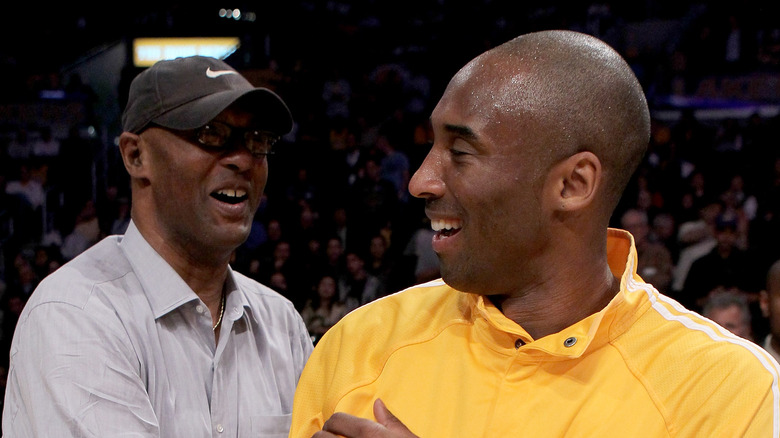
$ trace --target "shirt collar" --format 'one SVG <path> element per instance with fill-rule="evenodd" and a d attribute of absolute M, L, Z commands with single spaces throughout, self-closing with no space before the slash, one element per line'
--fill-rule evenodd
<path fill-rule="evenodd" d="M 132 267 L 137 279 L 145 293 L 156 319 L 186 303 L 198 299 L 195 293 L 169 264 L 157 253 L 145 239 L 131 220 L 126 231 L 119 244 L 120 248 L 124 252 Z"/>
<path fill-rule="evenodd" d="M 646 289 L 640 286 L 644 282 L 636 275 L 636 251 L 633 238 L 628 232 L 616 229 L 609 229 L 607 243 L 608 262 L 613 275 L 620 280 L 620 290 L 604 309 L 560 331 L 533 341 L 529 334 L 519 325 L 502 314 L 491 301 L 480 295 L 468 294 L 475 313 L 485 319 L 491 327 L 520 338 L 526 343 L 524 348 L 538 350 L 547 354 L 564 358 L 574 358 L 582 355 L 590 348 L 596 348 L 610 341 L 625 331 L 640 314 L 645 305 L 649 305 Z"/>

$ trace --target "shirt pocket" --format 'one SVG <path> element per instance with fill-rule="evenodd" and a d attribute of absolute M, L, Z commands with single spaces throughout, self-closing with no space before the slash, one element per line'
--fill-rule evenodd
<path fill-rule="evenodd" d="M 290 413 L 285 415 L 259 415 L 251 417 L 251 428 L 253 436 L 267 438 L 288 438 L 292 415 Z"/>

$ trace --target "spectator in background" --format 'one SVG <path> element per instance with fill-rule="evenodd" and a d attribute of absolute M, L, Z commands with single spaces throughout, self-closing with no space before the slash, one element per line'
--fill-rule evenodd
<path fill-rule="evenodd" d="M 394 185 L 398 199 L 404 203 L 408 201 L 408 186 L 410 174 L 410 164 L 407 155 L 393 143 L 397 140 L 389 133 L 378 136 L 376 144 L 377 149 L 383 154 L 380 160 L 380 174 L 382 179 L 389 181 Z"/>
<path fill-rule="evenodd" d="M 58 269 L 62 262 L 61 256 L 59 252 L 59 248 L 55 246 L 42 246 L 42 245 L 35 248 L 34 256 L 32 261 L 32 265 L 36 275 L 41 280 Z"/>
<path fill-rule="evenodd" d="M 130 214 L 131 207 L 129 198 L 123 197 L 119 197 L 117 201 L 115 214 L 110 225 L 109 235 L 113 235 L 124 234 L 128 227 L 131 219 Z"/>
<path fill-rule="evenodd" d="M 358 307 L 358 302 L 352 297 L 347 297 L 346 301 L 339 300 L 337 280 L 329 275 L 324 275 L 317 281 L 309 298 L 301 311 L 301 315 L 312 339 L 316 343 L 321 336 L 352 309 Z"/>
<path fill-rule="evenodd" d="M 53 136 L 52 130 L 50 126 L 45 126 L 40 129 L 40 137 L 33 142 L 32 147 L 32 155 L 35 157 L 42 158 L 46 160 L 50 160 L 59 156 L 60 150 L 60 141 Z"/>
<path fill-rule="evenodd" d="M 750 258 L 749 253 L 737 247 L 738 231 L 737 221 L 732 218 L 719 216 L 715 225 L 715 236 L 717 244 L 711 251 L 692 263 L 680 297 L 682 305 L 694 310 L 700 310 L 711 292 L 719 287 L 732 288 L 737 288 L 746 292 L 759 293 L 754 279 L 755 269 L 754 261 Z"/>
<path fill-rule="evenodd" d="M 677 238 L 680 248 L 679 256 L 673 272 L 672 290 L 675 297 L 679 298 L 684 288 L 691 266 L 694 262 L 708 253 L 718 245 L 715 236 L 715 222 L 722 209 L 720 202 L 712 202 L 699 209 L 698 219 L 681 223 L 678 229 Z"/>
<path fill-rule="evenodd" d="M 13 261 L 13 268 L 10 274 L 7 278 L 7 283 L 6 287 L 13 293 L 18 293 L 25 297 L 25 301 L 33 292 L 38 285 L 42 278 L 38 276 L 31 257 L 25 254 L 25 252 L 18 252 Z"/>
<path fill-rule="evenodd" d="M 4 188 L 4 193 L 0 201 L 4 201 L 0 206 L 0 210 L 4 215 L 4 225 L 0 235 L 9 233 L 8 239 L 20 247 L 31 244 L 35 244 L 42 236 L 44 223 L 43 216 L 43 211 L 46 200 L 44 188 L 40 181 L 33 177 L 32 170 L 27 162 L 22 162 L 16 171 L 17 173 L 3 184 L 0 184 L 0 189 Z"/>
<path fill-rule="evenodd" d="M 767 274 L 765 289 L 760 292 L 760 306 L 763 316 L 768 319 L 770 331 L 766 338 L 762 340 L 762 346 L 780 363 L 780 259 L 772 264 Z"/>
<path fill-rule="evenodd" d="M 384 286 L 377 277 L 369 273 L 365 266 L 365 260 L 360 254 L 354 251 L 347 251 L 345 254 L 345 270 L 343 274 L 339 279 L 339 299 L 348 305 L 350 310 L 379 298 L 385 294 Z"/>
<path fill-rule="evenodd" d="M 323 275 L 325 272 L 337 279 L 339 279 L 345 271 L 345 263 L 344 256 L 345 250 L 341 239 L 336 236 L 327 237 L 325 244 L 325 259 L 323 264 L 321 267 Z"/>
<path fill-rule="evenodd" d="M 755 341 L 753 336 L 751 311 L 745 294 L 736 289 L 717 288 L 709 294 L 704 302 L 702 311 L 702 315 L 712 320 L 736 335 L 751 341 Z"/>
<path fill-rule="evenodd" d="M 397 216 L 399 203 L 397 192 L 393 183 L 381 177 L 381 170 L 380 159 L 375 157 L 368 157 L 364 163 L 362 176 L 353 186 L 350 195 L 351 205 L 348 211 L 348 215 L 356 223 L 361 224 L 362 233 L 354 238 L 359 241 L 353 243 L 362 247 L 374 233 L 386 225 L 387 221 Z"/>
<path fill-rule="evenodd" d="M 65 261 L 71 260 L 96 243 L 104 236 L 101 235 L 97 213 L 93 200 L 87 200 L 76 218 L 74 226 L 72 230 L 63 240 L 62 246 L 60 251 Z"/>
<path fill-rule="evenodd" d="M 758 200 L 755 195 L 750 192 L 746 187 L 744 176 L 740 173 L 736 173 L 730 178 L 728 187 L 720 197 L 725 203 L 727 199 L 734 208 L 740 210 L 748 222 L 754 220 L 758 211 Z"/>
<path fill-rule="evenodd" d="M 23 162 L 18 168 L 18 176 L 8 181 L 5 188 L 6 193 L 10 195 L 17 196 L 32 210 L 39 210 L 45 203 L 46 197 L 43 185 L 40 181 L 33 177 L 33 171 L 31 162 Z"/>
<path fill-rule="evenodd" d="M 676 264 L 679 256 L 680 248 L 680 244 L 677 238 L 677 224 L 673 215 L 666 212 L 661 212 L 652 219 L 652 224 L 650 234 L 653 240 L 663 244 L 669 251 L 672 258 L 672 262 L 673 268 Z"/>
<path fill-rule="evenodd" d="M 266 234 L 265 240 L 253 251 L 247 257 L 260 260 L 264 263 L 267 261 L 272 259 L 277 244 L 282 241 L 286 241 L 285 238 L 286 234 L 283 229 L 284 226 L 281 219 L 275 218 L 270 218 L 265 226 Z"/>
<path fill-rule="evenodd" d="M 325 232 L 331 235 L 338 237 L 343 247 L 346 247 L 352 245 L 352 240 L 351 236 L 355 234 L 355 228 L 359 228 L 360 225 L 351 225 L 348 215 L 348 211 L 346 207 L 340 205 L 335 207 L 334 207 L 330 216 L 330 221 L 325 224 Z"/>
<path fill-rule="evenodd" d="M 395 291 L 400 290 L 404 286 L 407 279 L 403 278 L 403 274 L 397 267 L 396 260 L 388 250 L 388 242 L 384 235 L 376 234 L 370 240 L 366 264 L 366 268 L 369 273 L 377 278 L 386 291 Z"/>
<path fill-rule="evenodd" d="M 263 276 L 265 282 L 273 272 L 282 272 L 288 280 L 296 273 L 296 261 L 292 245 L 286 240 L 282 240 L 276 243 L 272 254 L 270 258 L 266 260 L 261 268 L 261 273 Z"/>
<path fill-rule="evenodd" d="M 432 247 L 431 243 L 435 233 L 430 227 L 430 220 L 425 216 L 421 222 L 421 226 L 414 231 L 404 251 L 404 255 L 412 259 L 414 268 L 413 273 L 414 283 L 423 283 L 440 277 L 440 263 Z"/>
<path fill-rule="evenodd" d="M 32 155 L 32 142 L 30 138 L 29 132 L 26 126 L 21 125 L 16 127 L 14 135 L 7 146 L 7 154 L 9 158 L 18 162 L 22 162 L 28 160 Z"/>
<path fill-rule="evenodd" d="M 683 189 L 681 201 L 681 208 L 680 215 L 687 218 L 697 214 L 703 208 L 716 200 L 716 196 L 710 191 L 714 190 L 710 186 L 710 181 L 702 170 L 694 169 L 687 179 L 687 186 Z"/>

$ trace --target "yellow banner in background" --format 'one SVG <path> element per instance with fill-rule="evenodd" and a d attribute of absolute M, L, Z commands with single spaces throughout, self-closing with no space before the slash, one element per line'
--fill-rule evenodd
<path fill-rule="evenodd" d="M 224 59 L 239 47 L 240 41 L 238 37 L 195 37 L 191 38 L 136 38 L 133 42 L 133 58 L 135 67 L 148 67 L 160 60 L 197 55 L 208 56 L 220 59 Z"/>

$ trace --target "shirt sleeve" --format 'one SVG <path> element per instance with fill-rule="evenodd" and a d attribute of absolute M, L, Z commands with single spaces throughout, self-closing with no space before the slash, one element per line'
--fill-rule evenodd
<path fill-rule="evenodd" d="M 331 383 L 328 377 L 333 375 L 333 369 L 328 365 L 333 363 L 333 359 L 329 353 L 335 338 L 339 338 L 336 333 L 340 327 L 337 325 L 328 331 L 320 341 L 308 360 L 298 383 L 295 394 L 293 408 L 290 438 L 308 438 L 321 429 L 325 420 L 324 407 L 325 401 L 328 396 L 328 389 Z"/>
<path fill-rule="evenodd" d="M 29 309 L 20 321 L 14 335 L 3 419 L 4 433 L 8 436 L 41 437 L 114 437 L 159 437 L 159 425 L 145 388 L 140 362 L 121 324 L 110 309 L 92 301 L 83 308 L 62 302 L 48 302 Z"/>

